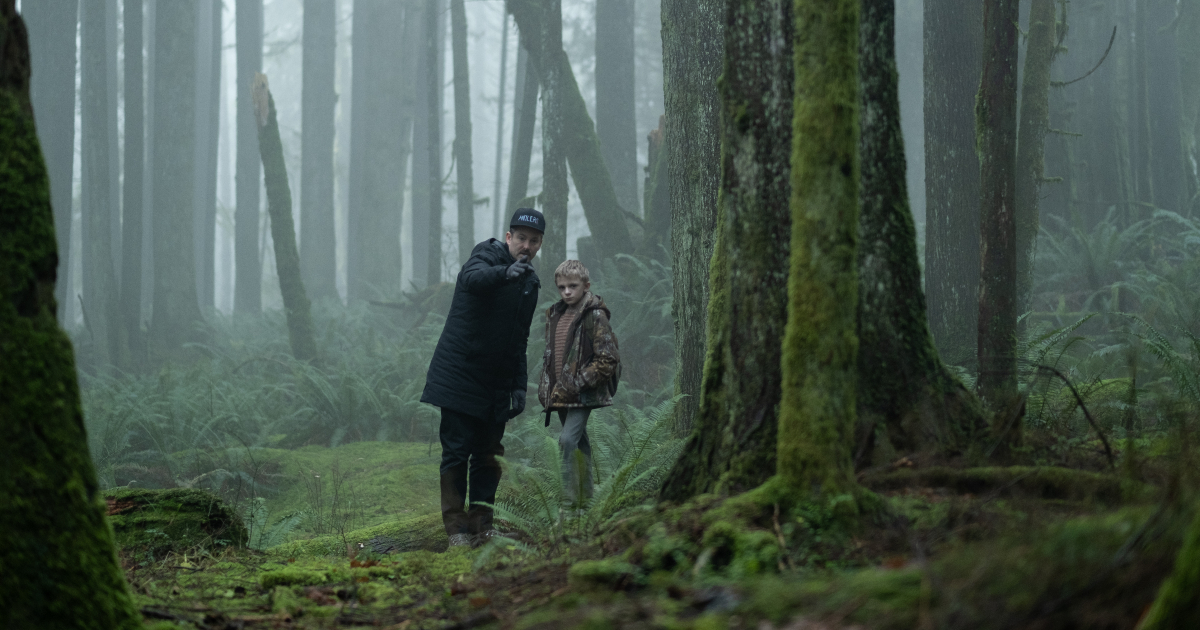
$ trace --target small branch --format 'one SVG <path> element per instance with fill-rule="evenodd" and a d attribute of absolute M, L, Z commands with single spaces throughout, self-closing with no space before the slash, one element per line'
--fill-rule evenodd
<path fill-rule="evenodd" d="M 1086 407 L 1082 398 L 1076 389 L 1066 376 L 1055 368 L 1044 364 L 1040 364 L 1036 366 L 1038 370 L 1048 372 L 1060 378 L 1067 386 L 1071 391 L 1089 423 L 1096 431 L 1104 447 L 1110 466 L 1115 470 L 1115 462 L 1113 453 L 1106 437 Z"/>
<path fill-rule="evenodd" d="M 1054 87 L 1064 87 L 1082 80 L 1094 73 L 1105 61 L 1111 51 L 1118 28 L 1114 26 L 1108 46 L 1104 54 L 1093 68 L 1083 75 L 1073 80 L 1064 82 L 1055 81 L 1050 83 Z"/>

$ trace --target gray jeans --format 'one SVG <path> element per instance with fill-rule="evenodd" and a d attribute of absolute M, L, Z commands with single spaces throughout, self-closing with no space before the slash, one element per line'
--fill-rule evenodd
<path fill-rule="evenodd" d="M 559 444 L 562 457 L 562 477 L 566 495 L 571 502 L 579 503 L 581 491 L 584 499 L 591 498 L 593 491 L 593 486 L 591 466 L 591 450 L 587 430 L 587 422 L 592 409 L 574 408 L 558 412 L 560 421 L 564 425 L 559 437 Z"/>

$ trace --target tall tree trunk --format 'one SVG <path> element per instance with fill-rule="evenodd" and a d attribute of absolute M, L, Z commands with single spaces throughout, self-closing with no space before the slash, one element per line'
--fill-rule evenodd
<path fill-rule="evenodd" d="M 549 279 L 554 268 L 566 258 L 567 238 L 568 173 L 564 148 L 566 142 L 564 121 L 563 68 L 565 63 L 543 63 L 540 72 L 542 88 L 542 190 L 540 198 L 547 224 L 542 257 L 547 266 L 545 274 Z M 562 27 L 561 0 L 545 0 L 542 5 L 544 12 L 540 22 L 542 29 L 540 40 L 542 47 L 537 57 L 544 60 L 565 57 L 562 47 Z"/>
<path fill-rule="evenodd" d="M 457 174 L 458 259 L 464 264 L 475 244 L 474 223 L 475 216 L 474 205 L 474 182 L 471 120 L 467 22 L 463 0 L 450 0 L 452 40 L 455 110 L 455 136 L 453 148 Z M 499 100 L 503 103 L 503 93 Z"/>
<path fill-rule="evenodd" d="M 505 118 L 507 71 L 509 28 L 509 17 L 506 12 L 503 18 L 501 38 L 501 47 L 496 145 L 494 165 L 494 186 L 491 201 L 494 225 L 491 236 L 496 237 L 502 235 L 500 231 L 505 207 L 501 201 L 503 149 L 503 138 Z"/>
<path fill-rule="evenodd" d="M 352 300 L 396 296 L 402 289 L 400 280 L 402 267 L 400 237 L 405 181 L 412 136 L 413 106 L 408 88 L 414 81 L 416 67 L 412 59 L 421 47 L 419 11 L 408 5 L 387 0 L 356 0 L 354 14 L 352 98 L 348 205 L 347 276 L 348 295 Z M 417 205 L 416 193 L 424 188 L 417 178 L 417 167 L 422 160 L 414 159 L 414 210 Z M 408 46 L 395 46 L 398 36 Z M 414 246 L 422 240 L 415 232 Z M 414 229 L 419 224 L 414 216 Z"/>
<path fill-rule="evenodd" d="M 659 127 L 648 134 L 648 163 L 643 195 L 645 234 L 641 248 L 642 253 L 669 263 L 671 253 L 670 244 L 671 218 L 669 165 L 670 161 L 665 138 L 665 117 L 660 117 Z"/>
<path fill-rule="evenodd" d="M 1054 0 L 1032 0 L 1030 13 L 1021 97 L 1020 117 L 1017 140 L 1015 204 L 1016 218 L 1016 309 L 1018 314 L 1026 311 L 1031 307 L 1033 268 L 1039 224 L 1041 185 L 1045 178 L 1045 140 L 1050 121 L 1049 102 L 1050 72 L 1058 43 L 1056 33 L 1056 18 Z"/>
<path fill-rule="evenodd" d="M 539 84 L 535 71 L 531 69 L 527 49 L 531 42 L 523 33 L 520 38 L 514 98 L 514 119 L 513 142 L 511 151 L 509 185 L 505 210 L 498 228 L 498 235 L 507 230 L 507 221 L 527 194 L 533 139 L 536 123 Z"/>
<path fill-rule="evenodd" d="M 1176 37 L 1179 43 L 1178 58 L 1180 69 L 1181 99 L 1183 106 L 1182 124 L 1180 131 L 1181 139 L 1184 149 L 1184 160 L 1189 163 L 1200 163 L 1200 0 L 1184 0 L 1180 7 L 1180 18 Z M 1200 173 L 1192 171 L 1188 180 L 1187 196 L 1188 202 L 1181 210 L 1184 215 L 1193 216 L 1200 211 Z"/>
<path fill-rule="evenodd" d="M 426 270 L 426 285 L 431 286 L 441 282 L 442 262 L 442 161 L 441 129 L 443 114 L 442 103 L 443 47 L 443 29 L 440 17 L 445 0 L 426 0 L 424 18 L 424 32 L 425 54 L 423 71 L 425 80 L 426 116 L 424 123 L 428 134 L 425 157 L 428 162 L 428 177 L 422 184 L 426 188 L 428 199 L 428 220 Z"/>
<path fill-rule="evenodd" d="M 335 81 L 337 0 L 305 0 L 303 12 L 301 177 L 300 206 L 300 244 L 302 277 L 313 299 L 337 297 L 334 218 L 334 187 Z"/>
<path fill-rule="evenodd" d="M 999 411 L 1000 422 L 1006 423 L 1017 413 L 1007 408 L 1016 397 L 1016 223 L 1015 200 L 1016 173 L 1018 0 L 985 0 L 983 70 L 976 110 L 981 165 L 980 246 L 981 271 L 978 307 L 979 390 L 984 399 Z M 998 427 L 1012 444 L 1020 441 L 1020 428 L 1017 424 L 1008 430 Z"/>
<path fill-rule="evenodd" d="M 31 89 L 39 136 L 44 152 L 49 177 L 59 257 L 55 294 L 59 319 L 64 318 L 66 307 L 73 204 L 77 32 L 79 0 L 43 0 L 23 3 L 22 12 L 28 22 L 33 73 Z"/>
<path fill-rule="evenodd" d="M 714 248 L 720 170 L 720 105 L 716 85 L 722 67 L 726 0 L 663 0 L 661 9 L 665 106 L 665 140 L 668 159 L 671 218 L 671 256 L 673 283 L 672 317 L 675 323 L 676 393 L 684 396 L 676 408 L 674 427 L 676 434 L 685 435 L 691 431 L 699 405 L 706 344 L 706 316 L 709 306 L 709 267 Z"/>
<path fill-rule="evenodd" d="M 606 164 L 610 172 L 617 199 L 623 208 L 636 214 L 639 207 L 638 191 L 637 132 L 635 105 L 635 0 L 597 0 L 595 11 L 595 92 L 596 132 Z"/>
<path fill-rule="evenodd" d="M 895 46 L 895 0 L 860 0 L 858 77 L 859 157 L 860 162 L 858 244 L 858 381 L 871 384 L 859 390 L 857 412 L 860 429 L 855 459 L 858 466 L 869 463 L 877 427 L 883 428 L 892 446 L 903 452 L 924 451 L 955 452 L 967 447 L 973 434 L 985 425 L 978 401 L 943 365 L 934 346 L 927 321 L 914 224 L 907 187 L 905 150 L 901 126 Z"/>
<path fill-rule="evenodd" d="M 196 142 L 195 225 L 197 298 L 203 312 L 214 308 L 217 163 L 219 142 L 220 80 L 222 37 L 222 0 L 206 0 L 196 4 L 197 16 L 197 76 L 195 97 L 196 101 Z"/>
<path fill-rule="evenodd" d="M 151 351 L 156 359 L 171 359 L 180 356 L 185 341 L 195 339 L 195 324 L 201 320 L 196 293 L 195 247 L 194 243 L 195 139 L 196 27 L 196 9 L 192 4 L 165 2 L 156 8 L 155 20 L 154 149 L 153 194 L 156 213 L 153 224 L 154 242 L 154 280 L 153 317 L 150 330 Z"/>
<path fill-rule="evenodd" d="M 310 302 L 303 283 L 292 215 L 292 201 L 277 120 L 275 105 L 265 75 L 259 74 L 255 80 L 253 97 L 258 123 L 259 146 L 261 154 L 278 278 L 286 315 L 290 343 L 294 358 L 303 361 L 313 361 L 317 355 L 310 310 Z"/>
<path fill-rule="evenodd" d="M 257 313 L 261 311 L 261 271 L 259 243 L 261 168 L 257 136 L 257 126 L 250 92 L 255 74 L 262 70 L 263 37 L 263 11 L 262 0 L 238 0 L 236 4 L 237 78 L 237 158 L 235 228 L 235 286 L 234 311 L 241 313 Z"/>
<path fill-rule="evenodd" d="M 1178 211 L 1188 203 L 1186 175 L 1188 171 L 1194 171 L 1194 167 L 1185 162 L 1184 149 L 1178 130 L 1182 124 L 1182 103 L 1179 47 L 1185 37 L 1196 37 L 1195 33 L 1185 34 L 1179 29 L 1183 7 L 1176 1 L 1161 1 L 1144 2 L 1148 40 L 1145 44 L 1147 107 L 1151 161 L 1149 166 L 1154 178 L 1154 191 L 1153 202 L 1155 207 Z"/>
<path fill-rule="evenodd" d="M 601 257 L 608 257 L 633 251 L 633 243 L 625 217 L 626 210 L 620 206 L 601 152 L 595 129 L 566 54 L 560 50 L 555 71 L 560 73 L 561 97 L 563 121 L 563 148 L 570 167 L 570 174 L 580 199 L 588 225 Z M 541 22 L 545 3 L 554 0 L 506 0 L 506 5 L 517 23 L 524 41 L 529 43 L 528 51 L 531 65 L 542 79 L 542 88 L 546 89 L 545 78 L 546 64 L 556 62 L 542 58 L 543 44 L 540 40 L 544 33 Z"/>
<path fill-rule="evenodd" d="M 142 292 L 143 218 L 145 179 L 145 103 L 143 55 L 144 0 L 124 0 L 123 11 L 125 47 L 124 102 L 125 131 L 124 136 L 124 177 L 122 227 L 122 270 L 121 295 L 122 321 L 133 362 L 138 363 L 143 358 L 141 320 Z"/>
<path fill-rule="evenodd" d="M 729 2 L 724 31 L 724 70 L 719 86 L 722 105 L 721 130 L 721 182 L 717 242 L 711 265 L 707 355 L 699 412 L 684 454 L 668 476 L 662 492 L 664 498 L 682 501 L 697 494 L 712 492 L 735 494 L 759 485 L 774 474 L 781 384 L 780 365 L 788 303 L 788 259 L 791 217 L 789 205 L 794 72 L 791 46 L 795 25 L 792 0 L 770 0 L 764 3 Z"/>
<path fill-rule="evenodd" d="M 112 197 L 118 181 L 115 164 L 111 159 L 110 129 L 116 122 L 116 111 L 110 108 L 109 90 L 116 89 L 115 77 L 109 77 L 109 53 L 115 54 L 115 47 L 108 41 L 110 13 L 106 1 L 85 2 L 80 15 L 81 53 L 80 83 L 81 97 L 81 206 L 83 221 L 82 258 L 84 274 L 83 283 L 83 303 L 96 366 L 106 366 L 120 360 L 124 346 L 119 314 L 118 289 L 113 262 L 114 248 L 110 226 L 117 208 L 112 206 Z"/>
<path fill-rule="evenodd" d="M 0 91 L 0 155 L 6 156 L 0 168 L 0 197 L 5 200 L 0 219 L 0 277 L 5 279 L 0 295 L 0 392 L 0 454 L 9 472 L 0 481 L 0 496 L 5 498 L 0 530 L 0 626 L 11 628 L 60 627 L 141 628 L 141 619 L 129 595 L 116 554 L 96 474 L 89 455 L 70 340 L 56 322 L 54 294 L 57 256 L 49 180 L 37 138 L 30 98 L 30 54 L 25 26 L 12 0 L 0 2 Z"/>
<path fill-rule="evenodd" d="M 856 256 L 856 236 L 858 220 L 857 87 L 858 0 L 795 0 L 795 109 L 791 179 L 791 209 L 792 215 L 788 318 L 782 358 L 782 394 L 779 417 L 777 470 L 782 481 L 802 492 L 830 496 L 857 489 L 851 458 L 856 417 L 858 339 L 856 333 L 858 290 Z"/>
<path fill-rule="evenodd" d="M 925 285 L 931 331 L 942 357 L 956 365 L 974 364 L 977 332 L 976 318 L 979 281 L 979 169 L 975 143 L 975 120 L 972 113 L 981 70 L 982 48 L 982 2 L 963 2 L 959 0 L 924 0 L 924 94 L 926 197 Z"/>

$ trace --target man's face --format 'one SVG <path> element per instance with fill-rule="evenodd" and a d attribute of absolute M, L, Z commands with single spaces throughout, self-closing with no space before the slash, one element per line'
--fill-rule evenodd
<path fill-rule="evenodd" d="M 569 306 L 573 306 L 579 303 L 583 297 L 590 289 L 590 282 L 585 282 L 578 278 L 570 278 L 560 276 L 556 278 L 556 285 L 562 299 Z"/>
<path fill-rule="evenodd" d="M 543 233 L 528 227 L 513 227 L 506 235 L 506 241 L 510 254 L 518 260 L 523 256 L 527 257 L 526 263 L 531 261 L 540 249 L 543 239 Z"/>

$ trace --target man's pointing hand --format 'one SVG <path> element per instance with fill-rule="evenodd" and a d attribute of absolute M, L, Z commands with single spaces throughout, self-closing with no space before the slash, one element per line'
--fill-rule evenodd
<path fill-rule="evenodd" d="M 531 265 L 527 262 L 528 258 L 525 256 L 521 256 L 518 260 L 508 267 L 506 271 L 506 276 L 508 280 L 513 280 L 533 270 Z"/>

